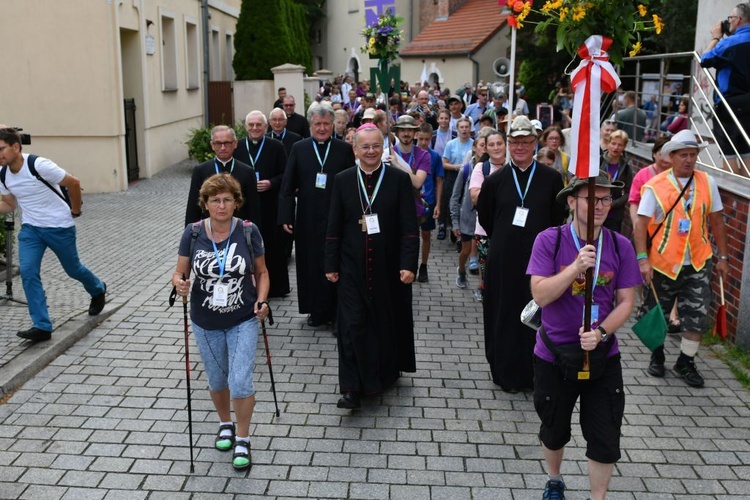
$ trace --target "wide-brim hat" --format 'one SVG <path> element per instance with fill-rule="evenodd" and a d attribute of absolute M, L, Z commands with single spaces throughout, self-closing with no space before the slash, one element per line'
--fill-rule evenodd
<path fill-rule="evenodd" d="M 415 126 L 414 117 L 407 115 L 403 115 L 398 118 L 397 122 L 393 125 L 392 129 L 411 129 L 416 130 L 420 128 L 416 124 Z"/>
<path fill-rule="evenodd" d="M 536 128 L 529 119 L 529 118 L 524 115 L 520 115 L 513 119 L 508 136 L 511 137 L 519 137 L 530 136 L 537 137 L 537 130 Z"/>
<path fill-rule="evenodd" d="M 361 120 L 374 120 L 375 116 L 376 116 L 376 112 L 374 108 L 367 108 L 363 113 Z"/>
<path fill-rule="evenodd" d="M 556 199 L 558 203 L 565 203 L 568 196 L 573 196 L 577 190 L 582 187 L 587 186 L 589 182 L 589 178 L 579 178 L 574 176 L 566 186 L 557 194 Z M 620 181 L 612 181 L 608 173 L 601 169 L 595 180 L 596 187 L 599 187 L 615 189 L 624 189 L 624 183 Z"/>
<path fill-rule="evenodd" d="M 677 133 L 666 143 L 662 146 L 661 153 L 663 155 L 667 155 L 673 152 L 684 149 L 693 148 L 700 150 L 705 148 L 709 145 L 706 141 L 699 142 L 699 138 L 691 131 L 686 129 Z"/>

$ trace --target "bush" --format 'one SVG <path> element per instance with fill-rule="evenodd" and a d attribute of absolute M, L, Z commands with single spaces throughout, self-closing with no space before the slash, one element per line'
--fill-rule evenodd
<path fill-rule="evenodd" d="M 212 126 L 204 128 L 194 128 L 190 129 L 190 135 L 189 140 L 185 143 L 188 147 L 188 151 L 189 157 L 201 163 L 214 158 L 215 154 L 211 146 L 211 132 Z M 233 126 L 238 140 L 244 139 L 247 135 L 243 122 L 239 121 Z"/>

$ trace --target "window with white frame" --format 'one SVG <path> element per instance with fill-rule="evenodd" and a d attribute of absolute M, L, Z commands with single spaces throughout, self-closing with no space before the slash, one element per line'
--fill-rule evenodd
<path fill-rule="evenodd" d="M 226 80 L 230 81 L 234 80 L 233 61 L 234 52 L 233 41 L 233 33 L 226 33 L 225 38 L 225 59 L 226 63 L 225 74 Z"/>
<path fill-rule="evenodd" d="M 160 16 L 161 32 L 161 52 L 162 74 L 162 91 L 173 91 L 178 89 L 177 66 L 177 46 L 175 22 L 174 16 L 166 11 L 162 11 Z"/>
<path fill-rule="evenodd" d="M 185 23 L 186 67 L 186 75 L 187 89 L 198 89 L 200 86 L 200 71 L 201 63 L 199 51 L 199 44 L 198 25 L 196 20 L 186 17 Z"/>
<path fill-rule="evenodd" d="M 221 77 L 220 41 L 219 32 L 218 28 L 213 28 L 211 32 L 211 59 L 210 74 L 211 80 L 219 80 Z"/>

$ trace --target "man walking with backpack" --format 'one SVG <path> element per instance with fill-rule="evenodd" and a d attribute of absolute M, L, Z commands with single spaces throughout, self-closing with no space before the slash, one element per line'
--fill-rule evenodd
<path fill-rule="evenodd" d="M 0 128 L 0 210 L 0 214 L 12 213 L 18 205 L 22 211 L 22 227 L 18 236 L 20 268 L 23 287 L 29 306 L 29 313 L 33 322 L 33 328 L 16 333 L 19 337 L 33 341 L 49 341 L 53 329 L 40 276 L 42 257 L 48 247 L 55 253 L 67 274 L 72 278 L 80 281 L 91 296 L 89 315 L 99 315 L 105 304 L 106 285 L 80 262 L 77 251 L 74 218 L 81 215 L 81 190 L 79 180 L 62 169 L 48 159 L 22 153 L 21 139 L 17 131 L 11 128 Z"/>

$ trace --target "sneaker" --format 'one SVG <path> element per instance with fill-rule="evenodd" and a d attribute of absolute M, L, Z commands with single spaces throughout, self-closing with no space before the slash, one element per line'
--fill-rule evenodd
<path fill-rule="evenodd" d="M 470 257 L 470 261 L 468 267 L 469 273 L 473 275 L 478 275 L 479 273 L 479 268 L 478 261 L 476 257 Z"/>
<path fill-rule="evenodd" d="M 665 360 L 664 349 L 663 345 L 655 349 L 651 356 L 650 364 L 647 370 L 648 374 L 655 377 L 662 378 L 665 376 Z"/>
<path fill-rule="evenodd" d="M 697 370 L 695 363 L 695 358 L 687 356 L 681 353 L 674 367 L 674 370 L 678 376 L 685 379 L 686 383 L 690 386 L 699 388 L 704 386 L 704 380 Z"/>
<path fill-rule="evenodd" d="M 467 278 L 465 273 L 462 274 L 460 271 L 460 268 L 457 268 L 456 286 L 461 289 L 466 289 L 468 286 Z"/>
<path fill-rule="evenodd" d="M 473 291 L 474 299 L 478 302 L 483 302 L 483 296 L 482 292 L 480 288 L 478 288 Z"/>
<path fill-rule="evenodd" d="M 89 308 L 88 313 L 91 316 L 95 316 L 99 314 L 103 309 L 105 305 L 105 296 L 107 288 L 106 282 L 104 284 L 104 291 L 96 296 L 92 297 Z"/>
<path fill-rule="evenodd" d="M 565 483 L 561 480 L 549 480 L 546 484 L 543 496 L 543 500 L 564 500 L 565 496 L 564 497 Z"/>
<path fill-rule="evenodd" d="M 427 268 L 426 264 L 420 264 L 417 277 L 417 282 L 421 283 L 425 283 L 428 282 L 428 277 Z"/>
<path fill-rule="evenodd" d="M 446 236 L 446 230 L 445 226 L 441 225 L 440 225 L 438 230 L 437 237 L 438 240 L 445 240 Z"/>

